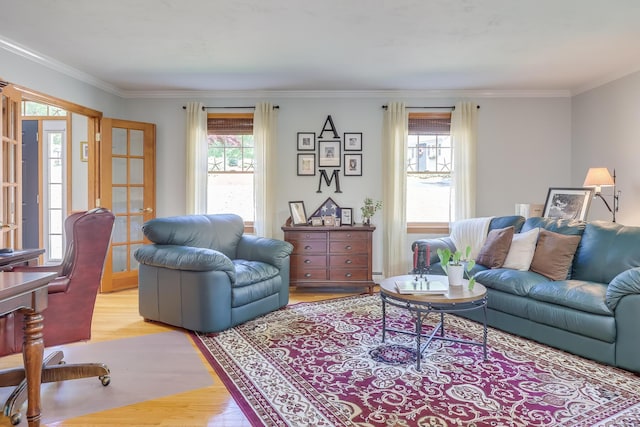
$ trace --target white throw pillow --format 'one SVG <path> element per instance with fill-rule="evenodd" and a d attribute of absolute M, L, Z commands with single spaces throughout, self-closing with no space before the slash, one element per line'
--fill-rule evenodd
<path fill-rule="evenodd" d="M 526 232 L 514 234 L 510 248 L 502 268 L 516 269 L 517 270 L 525 271 L 529 270 L 535 251 L 540 228 L 536 228 Z"/>

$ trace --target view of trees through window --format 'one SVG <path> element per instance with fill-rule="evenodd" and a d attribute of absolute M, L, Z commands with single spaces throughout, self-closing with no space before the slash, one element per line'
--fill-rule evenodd
<path fill-rule="evenodd" d="M 449 222 L 451 217 L 451 173 L 453 169 L 453 153 L 450 132 L 450 114 L 434 113 L 422 113 L 409 116 L 409 132 L 407 150 L 407 222 L 436 223 Z"/>
<path fill-rule="evenodd" d="M 223 135 L 209 133 L 208 138 L 208 180 L 207 213 L 235 213 L 241 216 L 244 221 L 254 221 L 254 185 L 253 181 L 254 163 L 254 140 L 253 135 Z"/>

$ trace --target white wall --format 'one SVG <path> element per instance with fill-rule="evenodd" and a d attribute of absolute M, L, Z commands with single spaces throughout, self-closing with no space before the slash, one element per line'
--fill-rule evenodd
<path fill-rule="evenodd" d="M 640 157 L 640 71 L 576 96 L 572 99 L 572 121 L 572 183 L 581 187 L 589 167 L 607 167 L 611 171 L 616 170 L 618 189 L 622 191 L 620 199 L 620 209 L 617 215 L 617 222 L 627 225 L 640 225 L 640 169 L 637 164 Z M 602 201 L 597 199 L 592 202 L 588 219 L 611 220 L 612 216 L 606 209 Z M 605 188 L 602 193 L 612 205 L 612 188 Z"/>

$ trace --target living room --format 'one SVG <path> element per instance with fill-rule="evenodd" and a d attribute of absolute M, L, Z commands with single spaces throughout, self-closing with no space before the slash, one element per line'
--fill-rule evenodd
<path fill-rule="evenodd" d="M 382 173 L 382 105 L 401 100 L 409 106 L 451 106 L 462 100 L 478 103 L 477 216 L 511 215 L 516 203 L 544 203 L 549 187 L 581 187 L 588 169 L 599 165 L 616 171 L 621 198 L 617 222 L 632 226 L 640 225 L 640 201 L 637 197 L 640 173 L 635 164 L 638 153 L 640 94 L 640 64 L 631 61 L 640 57 L 637 51 L 629 50 L 622 54 L 609 51 L 622 38 L 638 40 L 634 33 L 596 31 L 601 22 L 589 21 L 595 29 L 581 39 L 565 40 L 575 42 L 569 48 L 582 52 L 587 44 L 598 51 L 583 56 L 597 56 L 600 68 L 589 75 L 590 64 L 575 60 L 578 78 L 560 83 L 553 81 L 554 65 L 551 59 L 530 60 L 526 48 L 514 51 L 515 73 L 526 74 L 527 68 L 549 68 L 548 85 L 539 82 L 534 86 L 506 84 L 497 90 L 504 70 L 494 68 L 486 73 L 494 75 L 483 86 L 430 87 L 430 81 L 438 81 L 439 75 L 429 75 L 418 88 L 358 88 L 352 76 L 339 87 L 321 89 L 299 86 L 295 89 L 256 85 L 252 88 L 147 90 L 132 88 L 118 88 L 58 60 L 47 51 L 33 50 L 52 57 L 34 57 L 4 43 L 0 45 L 0 75 L 3 80 L 101 112 L 108 117 L 156 124 L 156 217 L 183 215 L 186 211 L 185 147 L 186 121 L 183 106 L 195 100 L 212 107 L 254 106 L 258 101 L 279 105 L 276 150 L 277 188 L 274 192 L 277 214 L 273 221 L 276 230 L 289 218 L 289 201 L 302 200 L 310 211 L 330 196 L 341 206 L 353 208 L 355 222 L 360 222 L 359 209 L 365 197 L 381 200 L 384 177 Z M 362 132 L 362 177 L 341 177 L 341 194 L 327 188 L 317 194 L 318 175 L 312 177 L 298 176 L 296 172 L 296 136 L 298 132 L 319 132 L 330 114 L 339 133 Z M 381 215 L 372 219 L 377 228 L 374 234 L 373 272 L 382 274 L 382 238 L 384 231 Z M 637 17 L 637 7 L 631 2 L 623 2 L 610 19 L 620 25 Z M 611 220 L 611 215 L 600 200 L 592 200 L 588 220 Z M 0 28 L 0 37 L 30 48 L 28 42 L 12 37 Z M 616 67 L 605 68 L 608 56 L 615 53 Z M 594 6 L 586 14 L 592 20 L 601 12 Z M 569 20 L 565 10 L 554 12 L 548 13 Z M 412 234 L 406 237 L 409 242 L 427 235 Z M 326 55 L 328 62 L 335 46 L 331 44 Z M 336 67 L 349 67 L 349 60 L 343 60 Z M 615 25 L 602 18 L 607 29 Z M 407 246 L 407 265 L 412 260 Z M 3 21 L 11 19 L 10 14 L 4 14 Z M 543 18 L 535 22 L 542 28 Z M 90 33 L 89 28 L 78 33 Z"/>

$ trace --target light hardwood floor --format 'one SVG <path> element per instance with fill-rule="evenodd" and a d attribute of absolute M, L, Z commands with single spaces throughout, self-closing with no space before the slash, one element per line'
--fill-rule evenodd
<path fill-rule="evenodd" d="M 202 361 L 214 379 L 214 385 L 180 394 L 66 420 L 50 426 L 165 426 L 169 427 L 186 426 L 246 427 L 250 425 L 246 418 L 209 364 L 202 356 Z M 138 295 L 136 289 L 98 295 L 92 327 L 92 342 L 97 342 L 161 332 L 176 329 L 162 324 L 144 321 L 138 313 Z M 310 290 L 291 290 L 290 304 L 327 299 L 352 295 L 348 292 L 321 292 Z M 21 364 L 21 355 L 14 355 L 0 359 L 0 369 Z M 0 425 L 10 425 L 5 418 Z M 26 420 L 19 426 L 26 426 Z"/>

